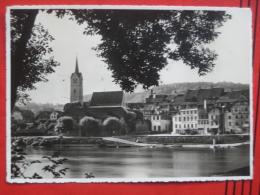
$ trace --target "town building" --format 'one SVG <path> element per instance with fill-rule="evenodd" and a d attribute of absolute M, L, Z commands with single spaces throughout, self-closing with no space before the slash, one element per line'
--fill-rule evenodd
<path fill-rule="evenodd" d="M 189 108 L 185 109 L 180 109 L 179 112 L 172 116 L 172 134 L 185 134 L 187 130 L 197 130 L 198 128 L 198 108 Z"/>
<path fill-rule="evenodd" d="M 216 134 L 216 133 L 220 132 L 221 122 L 222 119 L 223 121 L 222 115 L 224 114 L 222 113 L 221 112 L 220 108 L 216 107 L 209 110 L 208 114 L 209 130 L 208 132 Z"/>
<path fill-rule="evenodd" d="M 249 103 L 240 99 L 235 103 L 234 103 L 230 109 L 225 112 L 225 132 L 234 133 L 238 133 L 249 132 L 250 117 L 249 114 Z"/>
<path fill-rule="evenodd" d="M 151 115 L 150 114 L 151 127 L 151 131 L 156 132 L 170 132 L 171 130 L 171 118 L 168 114 L 162 113 L 155 113 Z"/>

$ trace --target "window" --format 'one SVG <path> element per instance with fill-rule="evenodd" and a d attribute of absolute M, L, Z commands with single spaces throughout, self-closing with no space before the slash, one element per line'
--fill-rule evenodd
<path fill-rule="evenodd" d="M 154 126 L 154 131 L 156 131 L 156 126 Z"/>
<path fill-rule="evenodd" d="M 191 128 L 193 128 L 193 124 L 191 124 Z"/>
<path fill-rule="evenodd" d="M 187 114 L 189 114 L 189 111 L 187 111 Z"/>
<path fill-rule="evenodd" d="M 232 124 L 233 123 L 229 122 L 229 126 L 232 126 Z"/>
<path fill-rule="evenodd" d="M 179 128 L 181 129 L 181 124 L 179 124 Z"/>
<path fill-rule="evenodd" d="M 189 121 L 189 117 L 187 117 L 187 121 Z"/>
<path fill-rule="evenodd" d="M 186 121 L 186 119 L 187 118 L 183 117 L 183 121 Z"/>
<path fill-rule="evenodd" d="M 186 128 L 186 124 L 184 124 L 184 128 Z"/>
<path fill-rule="evenodd" d="M 179 117 L 179 121 L 181 121 L 181 117 Z"/>
<path fill-rule="evenodd" d="M 190 113 L 193 114 L 193 111 L 191 109 Z"/>
<path fill-rule="evenodd" d="M 197 116 L 196 117 L 195 115 L 194 120 L 197 120 Z"/>
<path fill-rule="evenodd" d="M 177 124 L 175 124 L 175 128 L 177 128 Z"/>
<path fill-rule="evenodd" d="M 158 114 L 157 119 L 158 121 L 160 118 Z"/>
<path fill-rule="evenodd" d="M 187 124 L 187 128 L 189 128 L 189 124 Z"/>
<path fill-rule="evenodd" d="M 231 119 L 231 116 L 228 116 L 228 119 Z"/>
<path fill-rule="evenodd" d="M 191 115 L 191 120 L 193 120 L 193 117 Z"/>
<path fill-rule="evenodd" d="M 158 131 L 161 131 L 161 126 L 158 126 Z"/>
<path fill-rule="evenodd" d="M 194 114 L 198 113 L 196 112 L 198 111 L 194 110 Z"/>

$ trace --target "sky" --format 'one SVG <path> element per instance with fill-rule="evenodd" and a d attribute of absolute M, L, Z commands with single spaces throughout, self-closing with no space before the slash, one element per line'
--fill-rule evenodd
<path fill-rule="evenodd" d="M 53 36 L 55 40 L 50 43 L 53 49 L 53 55 L 58 62 L 60 62 L 60 66 L 55 68 L 55 73 L 47 75 L 48 82 L 41 82 L 36 84 L 36 89 L 28 92 L 32 102 L 41 103 L 55 103 L 62 104 L 70 102 L 70 75 L 75 69 L 76 56 L 78 59 L 79 69 L 83 76 L 83 94 L 91 94 L 96 91 L 107 91 L 120 90 L 120 87 L 114 83 L 111 74 L 106 65 L 101 58 L 97 57 L 96 53 L 92 48 L 96 46 L 100 43 L 100 36 L 89 36 L 83 35 L 84 26 L 77 25 L 75 21 L 71 21 L 66 18 L 61 19 L 49 14 L 39 13 L 36 19 L 36 23 L 41 23 L 49 32 Z M 205 76 L 199 76 L 196 70 L 192 70 L 186 65 L 179 61 L 178 62 L 170 60 L 167 65 L 160 73 L 160 84 L 166 84 L 184 82 L 221 82 L 223 81 L 241 83 L 251 83 L 250 71 L 251 45 L 251 39 L 250 16 L 249 12 L 242 9 L 232 9 L 227 12 L 232 15 L 232 19 L 227 21 L 218 31 L 222 33 L 219 36 L 214 42 L 210 44 L 210 48 L 215 50 L 218 56 L 214 70 Z M 140 85 L 136 91 L 138 92 L 142 90 Z"/>

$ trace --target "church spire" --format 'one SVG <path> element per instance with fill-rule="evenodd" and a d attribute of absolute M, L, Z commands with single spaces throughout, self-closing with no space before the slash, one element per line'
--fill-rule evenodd
<path fill-rule="evenodd" d="M 75 73 L 79 73 L 78 62 L 78 58 L 76 56 L 76 62 Z"/>

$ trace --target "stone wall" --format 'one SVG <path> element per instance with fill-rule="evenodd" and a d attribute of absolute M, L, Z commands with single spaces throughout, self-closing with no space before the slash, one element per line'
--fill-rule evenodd
<path fill-rule="evenodd" d="M 249 135 L 223 135 L 215 136 L 211 135 L 213 136 L 139 136 L 138 139 L 140 142 L 147 143 L 166 144 L 181 144 L 185 143 L 190 144 L 212 144 L 214 139 L 216 140 L 216 144 L 238 143 L 249 141 Z"/>

